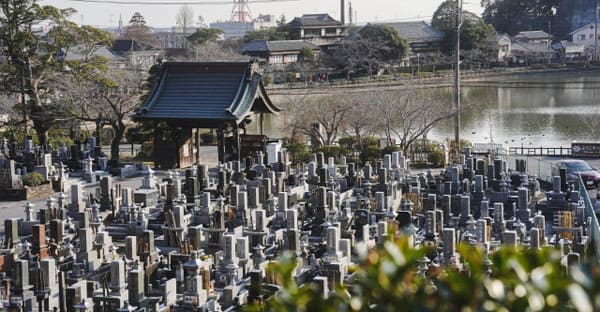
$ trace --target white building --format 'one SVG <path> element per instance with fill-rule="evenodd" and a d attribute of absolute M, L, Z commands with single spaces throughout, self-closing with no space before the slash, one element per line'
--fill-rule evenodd
<path fill-rule="evenodd" d="M 572 42 L 576 44 L 582 44 L 586 46 L 594 45 L 596 41 L 594 37 L 596 34 L 595 23 L 590 23 L 570 33 L 572 37 Z M 600 36 L 600 33 L 597 34 Z"/>
<path fill-rule="evenodd" d="M 591 59 L 594 55 L 594 47 L 600 51 L 600 47 L 597 46 L 597 42 L 599 46 L 600 44 L 599 40 L 594 37 L 598 34 L 598 39 L 600 39 L 600 30 L 597 32 L 595 23 L 590 23 L 570 33 L 573 43 L 577 45 L 583 45 L 587 54 Z M 600 58 L 600 53 L 597 53 L 596 54 L 596 59 Z"/>
<path fill-rule="evenodd" d="M 499 62 L 503 62 L 508 61 L 511 57 L 511 51 L 512 41 L 510 36 L 506 34 L 498 34 L 497 37 L 498 50 L 497 61 Z"/>
<path fill-rule="evenodd" d="M 268 28 L 277 26 L 275 16 L 273 15 L 263 15 L 261 14 L 255 19 L 251 22 L 238 22 L 234 21 L 216 22 L 210 24 L 209 28 L 218 29 L 223 30 L 223 39 L 227 40 L 231 38 L 240 38 L 244 37 L 247 32 Z"/>

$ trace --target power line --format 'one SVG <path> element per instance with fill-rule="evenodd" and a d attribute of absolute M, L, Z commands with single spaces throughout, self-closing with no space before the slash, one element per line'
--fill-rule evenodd
<path fill-rule="evenodd" d="M 233 3 L 230 1 L 207 1 L 183 2 L 147 1 L 135 1 L 103 0 L 67 0 L 73 2 L 96 3 L 106 4 L 129 5 L 155 5 L 159 6 L 180 5 L 189 5 L 193 6 L 198 5 L 230 5 Z M 250 3 L 267 3 L 284 2 L 301 1 L 299 0 L 255 0 Z"/>

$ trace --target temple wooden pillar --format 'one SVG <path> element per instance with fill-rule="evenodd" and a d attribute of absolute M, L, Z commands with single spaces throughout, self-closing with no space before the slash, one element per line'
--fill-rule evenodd
<path fill-rule="evenodd" d="M 240 161 L 241 159 L 241 148 L 240 133 L 240 129 L 238 125 L 237 126 L 237 122 L 233 130 L 233 137 L 234 141 L 233 152 L 233 160 Z"/>
<path fill-rule="evenodd" d="M 217 140 L 218 158 L 218 162 L 222 163 L 226 163 L 225 154 L 225 135 L 223 127 L 223 125 L 216 130 L 217 136 Z"/>

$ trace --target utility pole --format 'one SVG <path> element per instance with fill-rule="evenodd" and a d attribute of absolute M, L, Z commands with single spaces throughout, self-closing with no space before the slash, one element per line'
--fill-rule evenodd
<path fill-rule="evenodd" d="M 457 159 L 460 153 L 460 118 L 461 102 L 460 75 L 460 37 L 462 22 L 462 12 L 463 0 L 456 0 L 457 9 L 456 20 L 456 50 L 455 52 L 456 56 L 454 76 L 454 88 L 455 116 L 455 152 Z"/>
<path fill-rule="evenodd" d="M 551 64 L 551 45 L 552 41 L 551 28 L 551 18 L 549 18 L 548 21 L 548 64 Z"/>
<path fill-rule="evenodd" d="M 594 33 L 595 33 L 594 38 L 594 50 L 593 57 L 594 55 L 594 60 L 595 62 L 598 58 L 598 54 L 597 56 L 598 50 L 598 27 L 599 17 L 600 5 L 600 1 L 598 0 L 596 2 L 595 18 L 595 22 Z"/>

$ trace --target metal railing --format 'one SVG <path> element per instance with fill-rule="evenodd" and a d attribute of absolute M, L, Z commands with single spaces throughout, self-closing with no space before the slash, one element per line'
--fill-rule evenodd
<path fill-rule="evenodd" d="M 580 196 L 583 200 L 585 207 L 585 212 L 589 222 L 590 222 L 590 233 L 587 234 L 591 237 L 592 242 L 592 246 L 594 249 L 594 257 L 596 262 L 600 262 L 600 225 L 597 217 L 595 213 L 594 205 L 593 205 L 588 192 L 583 181 L 579 175 L 579 190 Z"/>
<path fill-rule="evenodd" d="M 518 155 L 539 156 L 571 156 L 571 147 L 526 147 L 522 146 L 520 147 L 509 147 L 509 155 Z"/>
<path fill-rule="evenodd" d="M 543 160 L 538 157 L 532 157 L 521 155 L 500 155 L 499 157 L 505 161 L 508 169 L 516 170 L 516 159 L 526 160 L 526 171 L 528 175 L 533 175 L 537 176 L 539 180 L 550 183 L 552 183 L 552 174 L 551 170 L 552 166 L 552 161 Z M 592 248 L 594 248 L 594 259 L 600 264 L 600 224 L 596 215 L 594 206 L 584 183 L 580 175 L 579 179 L 578 188 L 580 196 L 583 200 L 585 207 L 585 213 L 589 222 L 589 231 L 588 235 L 592 241 Z"/>

